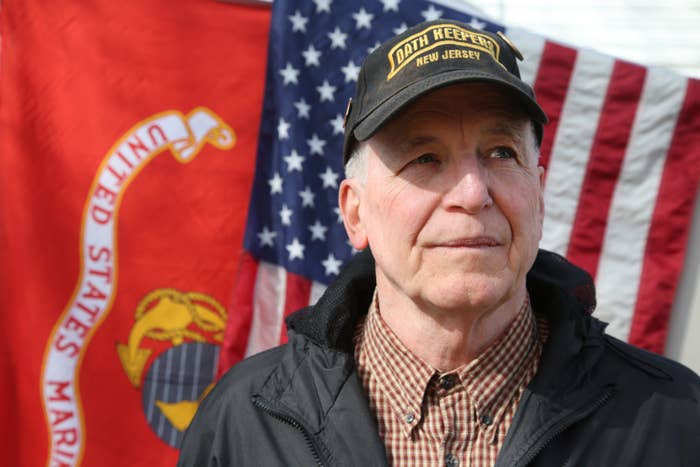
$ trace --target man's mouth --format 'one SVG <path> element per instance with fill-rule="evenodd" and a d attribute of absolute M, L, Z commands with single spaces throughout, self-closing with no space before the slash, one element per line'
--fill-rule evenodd
<path fill-rule="evenodd" d="M 476 237 L 467 237 L 454 239 L 432 243 L 427 246 L 437 248 L 485 248 L 496 247 L 502 245 L 499 241 L 492 237 L 486 236 L 478 236 Z"/>

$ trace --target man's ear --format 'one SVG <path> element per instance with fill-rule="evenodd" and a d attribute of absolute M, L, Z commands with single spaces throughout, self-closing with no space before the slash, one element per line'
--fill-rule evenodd
<path fill-rule="evenodd" d="M 364 188 L 357 179 L 351 178 L 342 181 L 339 190 L 339 205 L 345 229 L 351 243 L 356 250 L 360 250 L 365 249 L 368 245 L 368 241 L 362 217 L 361 206 L 363 191 Z"/>

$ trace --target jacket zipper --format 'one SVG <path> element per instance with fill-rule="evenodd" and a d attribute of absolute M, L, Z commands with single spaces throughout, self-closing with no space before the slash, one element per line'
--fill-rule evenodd
<path fill-rule="evenodd" d="M 601 408 L 611 399 L 614 394 L 614 388 L 608 388 L 600 397 L 587 407 L 571 415 L 554 426 L 550 431 L 548 436 L 535 445 L 535 446 L 526 457 L 520 459 L 516 466 L 528 466 L 540 452 L 555 438 L 574 423 L 579 421 Z"/>
<path fill-rule="evenodd" d="M 276 419 L 291 426 L 300 432 L 304 438 L 305 442 L 315 461 L 317 466 L 322 467 L 324 466 L 321 456 L 311 436 L 306 428 L 294 418 L 282 412 L 275 410 L 271 407 L 256 397 L 253 401 L 254 405 Z"/>

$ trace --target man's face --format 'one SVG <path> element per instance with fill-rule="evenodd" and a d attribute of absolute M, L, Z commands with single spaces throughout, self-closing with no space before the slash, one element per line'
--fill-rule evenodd
<path fill-rule="evenodd" d="M 376 261 L 378 285 L 407 298 L 423 309 L 489 309 L 500 305 L 524 290 L 526 274 L 535 260 L 543 222 L 542 170 L 537 164 L 537 153 L 530 121 L 513 100 L 497 86 L 485 84 L 460 84 L 437 90 L 417 100 L 367 141 L 365 176 L 345 181 L 341 187 L 341 205 L 351 242 L 358 249 L 370 246 Z"/>

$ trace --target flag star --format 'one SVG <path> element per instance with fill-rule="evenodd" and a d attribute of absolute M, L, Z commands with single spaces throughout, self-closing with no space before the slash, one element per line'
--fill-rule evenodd
<path fill-rule="evenodd" d="M 325 79 L 321 86 L 317 86 L 316 89 L 319 93 L 321 102 L 328 100 L 329 101 L 334 101 L 334 94 L 336 90 L 336 87 L 330 85 L 328 81 Z"/>
<path fill-rule="evenodd" d="M 483 30 L 486 26 L 487 25 L 486 23 L 481 21 L 477 18 L 473 16 L 469 23 L 470 26 L 474 28 L 479 30 Z"/>
<path fill-rule="evenodd" d="M 341 68 L 341 70 L 345 76 L 345 82 L 357 81 L 359 75 L 360 67 L 355 64 L 351 59 L 347 65 Z"/>
<path fill-rule="evenodd" d="M 308 228 L 311 232 L 311 240 L 318 240 L 325 241 L 326 235 L 326 231 L 329 229 L 323 225 L 317 220 L 313 225 L 308 226 Z"/>
<path fill-rule="evenodd" d="M 325 275 L 338 275 L 340 272 L 340 267 L 342 263 L 340 260 L 336 259 L 332 253 L 321 263 L 325 269 Z"/>
<path fill-rule="evenodd" d="M 279 139 L 282 140 L 286 139 L 289 137 L 289 133 L 290 123 L 286 121 L 282 118 L 280 118 L 279 123 L 277 127 L 278 135 Z"/>
<path fill-rule="evenodd" d="M 287 62 L 286 67 L 278 72 L 282 75 L 284 85 L 290 84 L 290 83 L 294 84 L 298 84 L 298 80 L 299 70 L 295 69 L 291 64 L 292 63 Z"/>
<path fill-rule="evenodd" d="M 337 221 L 338 223 L 342 223 L 343 221 L 342 213 L 339 207 L 335 207 L 333 210 L 334 212 L 337 216 Z"/>
<path fill-rule="evenodd" d="M 298 238 L 295 237 L 292 242 L 285 247 L 289 253 L 289 260 L 292 260 L 296 258 L 300 259 L 304 259 L 304 252 L 305 246 L 299 242 Z"/>
<path fill-rule="evenodd" d="M 382 44 L 378 41 L 376 41 L 372 46 L 367 49 L 367 53 L 370 54 L 380 46 Z"/>
<path fill-rule="evenodd" d="M 283 181 L 279 174 L 279 173 L 276 172 L 273 177 L 273 178 L 268 180 L 268 184 L 270 185 L 270 194 L 281 193 L 283 192 L 282 187 Z"/>
<path fill-rule="evenodd" d="M 339 48 L 344 49 L 346 48 L 346 41 L 349 34 L 343 33 L 337 26 L 334 31 L 327 34 L 331 41 L 331 49 Z"/>
<path fill-rule="evenodd" d="M 288 17 L 292 24 L 292 31 L 295 32 L 300 31 L 304 33 L 306 32 L 306 23 L 308 22 L 308 18 L 304 17 L 297 9 L 294 15 L 289 15 Z"/>
<path fill-rule="evenodd" d="M 295 108 L 296 106 L 298 118 L 307 119 L 308 119 L 310 115 L 309 113 L 311 106 L 304 100 L 306 99 L 301 98 L 300 100 L 294 103 Z"/>
<path fill-rule="evenodd" d="M 341 114 L 337 114 L 334 119 L 333 119 L 329 122 L 333 127 L 333 134 L 342 134 L 344 133 L 344 129 L 343 127 L 344 123 L 344 119 L 342 115 Z"/>
<path fill-rule="evenodd" d="M 278 233 L 269 230 L 267 226 L 265 226 L 262 231 L 257 234 L 259 238 L 260 242 L 260 246 L 274 246 L 274 239 Z"/>
<path fill-rule="evenodd" d="M 307 140 L 307 144 L 309 145 L 311 154 L 317 154 L 323 156 L 323 151 L 326 141 L 319 138 L 316 133 L 313 133 L 311 139 Z"/>
<path fill-rule="evenodd" d="M 430 21 L 435 20 L 441 18 L 443 11 L 437 9 L 431 4 L 428 9 L 421 12 L 421 15 L 424 17 L 425 21 Z"/>
<path fill-rule="evenodd" d="M 287 172 L 291 172 L 295 170 L 302 171 L 302 164 L 305 158 L 300 155 L 293 149 L 290 155 L 286 156 L 283 158 L 287 164 Z"/>
<path fill-rule="evenodd" d="M 323 188 L 331 187 L 332 188 L 337 188 L 337 181 L 339 174 L 334 172 L 330 167 L 327 167 L 325 172 L 319 175 L 323 182 Z"/>
<path fill-rule="evenodd" d="M 371 29 L 371 22 L 375 16 L 373 14 L 369 13 L 363 8 L 362 8 L 356 13 L 351 14 L 355 20 L 356 24 L 356 29 L 366 28 L 367 30 Z"/>
<path fill-rule="evenodd" d="M 279 212 L 282 224 L 287 226 L 291 225 L 291 217 L 293 213 L 293 211 L 292 210 L 288 208 L 286 204 L 282 204 L 282 208 Z"/>
<path fill-rule="evenodd" d="M 392 30 L 395 35 L 398 35 L 404 32 L 408 29 L 408 27 L 405 22 L 402 22 L 400 26 Z"/>
<path fill-rule="evenodd" d="M 332 0 L 313 0 L 313 4 L 314 2 L 316 6 L 316 13 L 325 12 L 331 13 L 330 12 L 330 5 L 332 2 Z"/>
<path fill-rule="evenodd" d="M 298 192 L 299 196 L 302 198 L 302 207 L 314 207 L 314 198 L 315 196 L 308 185 L 307 185 L 303 191 Z"/>
<path fill-rule="evenodd" d="M 311 43 L 308 48 L 301 53 L 304 57 L 306 66 L 320 66 L 320 60 L 321 52 L 314 47 Z"/>
<path fill-rule="evenodd" d="M 398 6 L 400 2 L 400 0 L 380 0 L 383 5 L 383 11 L 386 12 L 390 11 L 394 11 L 398 12 L 399 11 L 399 7 Z"/>

